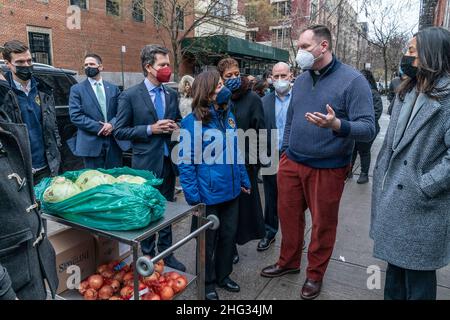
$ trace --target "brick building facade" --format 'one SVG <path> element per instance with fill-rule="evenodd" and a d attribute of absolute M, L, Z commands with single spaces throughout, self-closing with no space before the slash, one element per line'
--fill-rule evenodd
<path fill-rule="evenodd" d="M 120 85 L 122 72 L 122 45 L 127 50 L 123 55 L 123 67 L 126 87 L 142 79 L 142 72 L 139 55 L 143 46 L 150 43 L 170 43 L 169 39 L 156 29 L 154 19 L 151 13 L 154 7 L 154 0 L 80 0 L 24 0 L 22 1 L 3 1 L 0 5 L 0 44 L 12 39 L 17 39 L 29 44 L 35 61 L 74 70 L 82 74 L 83 70 L 82 64 L 84 55 L 89 52 L 94 52 L 102 56 L 105 69 L 105 77 Z M 68 7 L 72 4 L 76 4 L 83 8 L 79 13 Z M 140 3 L 144 6 L 135 6 Z"/>
<path fill-rule="evenodd" d="M 450 0 L 439 0 L 436 9 L 434 20 L 434 25 L 436 26 L 440 26 L 446 28 L 450 30 Z"/>

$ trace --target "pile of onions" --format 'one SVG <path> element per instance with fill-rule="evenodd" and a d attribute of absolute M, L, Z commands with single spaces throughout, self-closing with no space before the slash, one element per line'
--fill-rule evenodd
<path fill-rule="evenodd" d="M 89 286 L 91 289 L 98 290 L 103 286 L 104 280 L 102 276 L 100 275 L 91 275 L 88 279 Z"/>

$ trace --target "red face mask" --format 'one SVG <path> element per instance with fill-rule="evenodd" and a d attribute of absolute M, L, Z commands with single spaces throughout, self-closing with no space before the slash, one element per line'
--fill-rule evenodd
<path fill-rule="evenodd" d="M 167 67 L 163 67 L 158 70 L 157 71 L 156 79 L 161 83 L 168 82 L 170 81 L 171 74 L 172 72 L 169 66 L 165 66 Z"/>

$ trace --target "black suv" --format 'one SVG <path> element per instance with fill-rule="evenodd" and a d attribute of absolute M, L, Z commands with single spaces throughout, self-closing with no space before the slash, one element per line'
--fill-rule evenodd
<path fill-rule="evenodd" d="M 38 81 L 42 81 L 52 88 L 55 101 L 58 128 L 61 138 L 62 146 L 60 150 L 62 159 L 61 164 L 61 173 L 70 170 L 78 170 L 84 168 L 82 159 L 73 155 L 68 146 L 66 141 L 75 135 L 77 131 L 77 129 L 75 125 L 71 123 L 68 108 L 70 89 L 77 82 L 74 76 L 76 72 L 72 70 L 63 69 L 43 64 L 34 63 L 34 75 Z M 131 166 L 131 153 L 124 153 L 124 165 Z M 3 60 L 0 60 L 0 68 L 5 72 L 8 70 Z"/>

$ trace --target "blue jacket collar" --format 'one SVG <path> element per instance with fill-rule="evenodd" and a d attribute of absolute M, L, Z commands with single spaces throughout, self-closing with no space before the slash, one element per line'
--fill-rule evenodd
<path fill-rule="evenodd" d="M 228 114 L 229 113 L 229 109 L 227 106 L 227 109 L 221 109 L 217 110 L 214 105 L 210 105 L 210 111 L 212 118 L 220 119 L 224 119 Z"/>
<path fill-rule="evenodd" d="M 22 92 L 21 90 L 17 88 L 14 82 L 14 79 L 11 71 L 9 71 L 5 73 L 5 77 L 9 84 L 10 88 L 16 92 Z M 30 92 L 32 91 L 39 86 L 40 83 L 34 78 L 36 77 L 32 77 L 31 80 L 31 88 Z"/>

